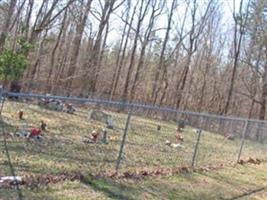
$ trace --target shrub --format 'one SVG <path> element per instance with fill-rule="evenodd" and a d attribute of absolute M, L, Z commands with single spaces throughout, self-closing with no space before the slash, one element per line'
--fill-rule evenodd
<path fill-rule="evenodd" d="M 8 49 L 6 49 L 2 51 L 0 55 L 0 78 L 5 81 L 9 80 L 12 81 L 17 80 L 21 78 L 25 69 L 26 69 L 27 65 L 26 57 L 23 54 L 14 52 Z"/>

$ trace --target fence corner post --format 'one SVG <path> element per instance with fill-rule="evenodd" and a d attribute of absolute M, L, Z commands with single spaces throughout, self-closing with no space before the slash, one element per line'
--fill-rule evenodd
<path fill-rule="evenodd" d="M 193 169 L 195 168 L 196 158 L 197 153 L 200 140 L 202 131 L 201 129 L 197 129 L 196 132 L 198 134 L 197 139 L 194 150 L 192 161 L 192 165 L 191 165 Z"/>
<path fill-rule="evenodd" d="M 128 131 L 128 126 L 129 128 L 130 121 L 132 114 L 133 107 L 131 106 L 130 105 L 130 110 L 129 110 L 125 125 L 124 131 L 120 147 L 120 149 L 116 164 L 116 173 L 118 172 L 122 158 L 124 146 L 125 144 Z"/>
<path fill-rule="evenodd" d="M 241 142 L 240 149 L 238 155 L 237 163 L 241 162 L 240 161 L 241 156 L 244 144 L 247 131 L 249 122 L 249 120 L 246 120 L 245 123 L 244 128 L 242 134 Z"/>

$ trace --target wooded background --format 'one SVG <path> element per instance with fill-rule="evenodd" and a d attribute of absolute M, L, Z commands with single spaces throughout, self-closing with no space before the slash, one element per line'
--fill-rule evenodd
<path fill-rule="evenodd" d="M 70 95 L 147 103 L 156 105 L 173 107 L 179 109 L 213 113 L 224 115 L 232 115 L 265 119 L 266 113 L 267 87 L 267 0 L 132 0 L 0 0 L 0 55 L 6 48 L 16 53 L 22 44 L 31 47 L 21 53 L 27 58 L 27 67 L 19 80 L 23 83 L 23 89 L 26 90 L 35 85 L 42 85 L 42 92 L 58 94 Z"/>

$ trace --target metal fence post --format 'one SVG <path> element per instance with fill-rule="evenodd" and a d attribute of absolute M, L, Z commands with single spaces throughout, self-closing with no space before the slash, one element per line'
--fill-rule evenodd
<path fill-rule="evenodd" d="M 128 133 L 128 129 L 132 113 L 133 108 L 131 107 L 130 106 L 130 110 L 129 110 L 125 126 L 123 135 L 122 139 L 119 153 L 116 164 L 116 172 L 118 172 L 121 160 L 122 160 L 122 156 L 125 143 L 127 134 Z"/>
<path fill-rule="evenodd" d="M 217 133 L 220 134 L 221 134 L 221 130 L 222 120 L 224 119 L 219 118 L 218 126 Z"/>
<path fill-rule="evenodd" d="M 13 177 L 16 177 L 15 171 L 11 161 L 11 159 L 8 148 L 6 138 L 7 140 L 7 134 L 4 127 L 4 125 L 2 122 L 1 127 L 1 131 L 4 137 L 4 150 L 6 154 L 7 160 L 11 173 Z M 4 90 L 2 85 L 0 85 L 0 104 L 1 102 L 0 109 L 0 121 L 3 122 L 2 116 L 2 112 L 5 100 Z M 16 179 L 15 180 L 15 188 L 17 192 L 18 198 L 18 200 L 22 200 L 23 198 L 23 196 L 18 183 Z"/>
<path fill-rule="evenodd" d="M 2 99 L 3 95 L 3 87 L 4 86 L 0 85 L 0 96 Z"/>
<path fill-rule="evenodd" d="M 0 115 L 2 115 L 2 112 L 5 100 L 4 94 L 4 90 L 2 85 L 0 85 L 0 103 L 1 101 L 0 110 Z"/>
<path fill-rule="evenodd" d="M 194 150 L 192 161 L 192 167 L 194 170 L 195 166 L 196 158 L 197 153 L 200 140 L 202 131 L 203 130 L 199 129 L 197 131 L 198 135 Z"/>
<path fill-rule="evenodd" d="M 107 131 L 108 130 L 104 129 L 101 131 L 103 132 L 102 143 L 107 144 Z"/>
<path fill-rule="evenodd" d="M 246 120 L 245 123 L 245 124 L 242 135 L 241 144 L 240 149 L 238 155 L 237 163 L 239 163 L 241 156 L 244 144 L 245 138 L 247 132 L 249 121 L 250 120 Z"/>

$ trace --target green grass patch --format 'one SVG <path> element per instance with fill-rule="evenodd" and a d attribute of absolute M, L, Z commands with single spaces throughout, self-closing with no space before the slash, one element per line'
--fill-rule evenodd
<path fill-rule="evenodd" d="M 196 161 L 197 167 L 220 166 L 226 166 L 222 169 L 210 171 L 203 173 L 194 173 L 169 176 L 149 177 L 139 181 L 119 179 L 94 178 L 90 175 L 114 170 L 118 154 L 127 116 L 126 114 L 106 111 L 113 116 L 115 129 L 113 130 L 108 129 L 108 144 L 104 144 L 100 141 L 96 144 L 84 144 L 82 141 L 85 136 L 89 136 L 91 132 L 106 127 L 103 123 L 88 119 L 88 110 L 80 108 L 75 115 L 47 110 L 38 106 L 7 101 L 4 106 L 2 127 L 6 133 L 13 132 L 16 127 L 38 127 L 42 119 L 48 124 L 48 129 L 44 134 L 44 143 L 38 144 L 33 142 L 29 143 L 20 138 L 8 138 L 7 143 L 9 152 L 16 174 L 20 176 L 44 174 L 57 174 L 76 171 L 80 172 L 86 176 L 82 182 L 72 182 L 68 181 L 50 185 L 33 190 L 22 187 L 22 192 L 26 199 L 213 199 L 230 198 L 258 188 L 267 185 L 267 167 L 266 163 L 259 165 L 251 165 L 231 167 L 236 161 L 241 142 L 239 138 L 233 141 L 226 140 L 220 135 L 204 131 L 201 137 Z M 172 122 L 160 121 L 137 116 L 133 116 L 131 120 L 120 170 L 125 171 L 151 170 L 161 168 L 173 168 L 187 166 L 191 166 L 192 158 L 197 137 L 194 129 L 188 126 L 184 131 L 183 149 L 175 149 L 165 145 L 166 139 L 175 142 L 176 123 Z M 267 159 L 267 151 L 266 146 L 246 139 L 242 159 L 254 158 Z M 0 170 L 0 175 L 11 175 L 3 144 L 3 137 L 1 133 Z M 0 189 L 0 199 L 16 199 L 16 190 Z M 19 120 L 16 113 L 19 109 L 23 109 L 25 120 Z M 161 125 L 161 131 L 157 130 L 157 125 Z M 264 195 L 264 191 L 260 191 L 260 198 Z"/>

